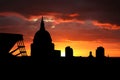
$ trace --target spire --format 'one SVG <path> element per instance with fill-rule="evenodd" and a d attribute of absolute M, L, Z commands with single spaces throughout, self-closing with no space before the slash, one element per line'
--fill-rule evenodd
<path fill-rule="evenodd" d="M 43 15 L 42 17 L 40 27 L 40 28 L 41 31 L 45 31 L 44 20 L 43 19 Z"/>

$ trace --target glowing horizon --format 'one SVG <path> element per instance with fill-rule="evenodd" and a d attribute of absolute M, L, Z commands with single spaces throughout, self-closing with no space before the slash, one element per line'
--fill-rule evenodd
<path fill-rule="evenodd" d="M 62 29 L 61 27 L 61 31 L 58 29 L 57 28 L 59 24 L 64 23 L 70 23 L 74 22 L 75 23 L 79 23 L 79 24 L 84 26 L 85 25 L 90 25 L 88 26 L 94 25 L 94 24 L 98 26 L 99 27 L 94 27 L 94 26 L 90 28 L 97 29 L 95 28 L 99 29 L 103 29 L 102 26 L 104 27 L 106 25 L 107 25 L 107 24 L 104 24 L 100 23 L 96 21 L 79 21 L 74 19 L 72 20 L 65 20 L 65 21 L 61 19 L 53 20 L 55 19 L 50 16 L 46 17 L 45 15 L 45 27 L 50 34 L 54 44 L 55 44 L 55 50 L 60 50 L 61 52 L 61 56 L 65 56 L 65 47 L 70 46 L 72 49 L 73 47 L 73 54 L 74 52 L 73 56 L 81 56 L 85 57 L 89 56 L 89 52 L 92 51 L 93 56 L 95 56 L 95 51 L 97 47 L 102 46 L 105 48 L 105 56 L 117 57 L 120 56 L 119 52 L 120 49 L 115 49 L 114 47 L 117 47 L 118 47 L 117 44 L 116 44 L 109 42 L 103 42 L 100 40 L 92 40 L 88 36 L 88 39 L 85 37 L 83 37 L 84 35 L 84 33 L 82 37 L 81 39 L 78 35 L 80 34 L 81 36 L 80 32 L 79 34 L 77 33 L 76 39 L 74 35 L 75 34 L 70 35 L 72 34 L 70 33 L 74 33 L 74 30 L 77 30 L 73 28 L 73 30 L 71 29 L 71 32 L 68 31 L 68 34 L 67 31 L 63 30 L 64 26 L 63 27 Z M 32 35 L 28 34 L 24 34 L 25 44 L 28 56 L 32 55 L 30 53 L 31 50 L 30 46 L 34 37 L 35 34 L 38 30 L 40 26 L 40 21 L 38 21 L 42 18 L 38 17 L 38 18 L 36 17 L 31 19 L 30 18 L 30 22 L 36 23 L 36 21 L 38 25 L 36 25 L 30 27 L 34 29 L 34 31 Z M 108 27 L 106 26 L 106 29 L 110 29 L 109 26 Z M 48 23 L 52 23 L 52 25 L 48 25 Z M 63 33 L 63 32 L 66 34 L 65 36 Z M 112 26 L 111 27 L 113 26 L 109 24 L 108 25 Z M 114 30 L 114 28 L 111 28 L 112 29 Z M 73 35 L 74 37 L 74 38 L 72 37 Z M 29 37 L 29 39 L 26 38 Z M 72 28 L 73 27 L 69 27 L 71 28 Z M 66 27 L 65 29 L 67 30 Z M 79 40 L 82 39 L 84 40 Z M 110 47 L 112 47 L 113 45 L 113 48 Z M 53 27 L 54 25 L 54 29 Z M 77 28 L 77 26 L 75 27 Z M 29 33 L 31 33 L 30 31 Z M 87 30 L 88 32 L 88 29 Z M 82 32 L 83 34 L 83 31 Z M 63 36 L 60 36 L 61 35 Z M 89 40 L 90 39 L 90 42 Z"/>
<path fill-rule="evenodd" d="M 84 42 L 82 41 L 78 43 L 81 43 L 81 46 L 80 46 L 79 45 L 80 44 L 76 45 L 78 42 L 74 43 L 72 43 L 68 42 L 68 44 L 65 40 L 65 42 L 53 42 L 55 45 L 55 50 L 60 50 L 61 52 L 61 56 L 65 57 L 63 56 L 65 56 L 65 47 L 69 46 L 73 49 L 73 53 L 75 53 L 72 55 L 78 57 L 76 56 L 80 57 L 78 56 L 84 57 L 88 57 L 89 55 L 89 53 L 91 50 L 94 57 L 96 56 L 95 52 L 96 53 L 97 46 L 98 47 L 103 45 L 96 45 L 96 44 L 94 41 L 93 44 L 94 45 L 96 46 L 90 47 L 86 46 L 88 47 L 84 46 L 86 45 L 90 42 Z M 108 57 L 106 56 L 113 57 L 120 57 L 119 54 L 120 56 L 119 51 L 119 49 L 110 49 L 103 46 L 105 49 L 105 56 Z M 28 46 L 30 45 L 26 46 L 26 49 L 29 57 L 31 54 L 30 53 L 31 49 L 30 51 L 30 46 Z M 105 46 L 108 45 L 107 43 Z M 99 44 L 101 43 L 96 43 Z M 111 54 L 114 53 L 113 55 Z M 78 47 L 76 46 L 78 46 L 80 47 Z"/>

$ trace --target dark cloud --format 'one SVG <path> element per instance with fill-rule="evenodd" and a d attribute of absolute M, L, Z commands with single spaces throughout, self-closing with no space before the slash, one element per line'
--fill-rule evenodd
<path fill-rule="evenodd" d="M 25 16 L 25 17 L 29 17 L 33 15 L 43 15 L 49 12 L 54 12 L 63 14 L 60 16 L 58 16 L 56 17 L 69 18 L 71 19 L 72 18 L 68 17 L 68 14 L 77 13 L 81 15 L 76 17 L 76 18 L 86 20 L 86 19 L 97 20 L 104 23 L 110 23 L 120 25 L 120 15 L 119 17 L 120 11 L 120 7 L 119 2 L 120 4 L 119 0 L 11 0 L 13 1 L 9 0 L 0 0 L 0 12 L 16 12 L 21 14 Z"/>
<path fill-rule="evenodd" d="M 14 16 L 0 16 L 0 26 L 11 26 L 22 25 L 27 24 L 29 23 L 25 20 L 21 18 Z"/>
<path fill-rule="evenodd" d="M 52 30 L 51 29 L 51 34 L 54 35 L 53 38 L 54 40 L 58 40 L 58 41 L 62 40 L 66 40 L 67 39 L 73 41 L 101 41 L 107 43 L 109 43 L 120 42 L 120 36 L 119 38 L 120 32 L 120 30 L 113 30 L 103 29 L 99 27 L 98 27 L 91 23 L 90 25 L 90 23 L 88 24 L 72 23 L 66 22 L 68 23 L 63 23 L 56 25 L 56 28 Z"/>
<path fill-rule="evenodd" d="M 35 22 L 26 20 L 23 18 L 15 16 L 0 16 L 0 33 L 12 33 L 17 34 L 15 33 L 19 34 L 23 34 L 25 38 L 25 39 L 29 41 L 31 36 L 33 37 L 33 35 L 36 30 L 36 29 L 40 28 L 35 25 L 38 25 L 38 22 Z"/>
<path fill-rule="evenodd" d="M 45 22 L 46 29 L 49 31 L 53 39 L 53 41 L 60 41 L 66 39 L 74 41 L 96 41 L 109 42 L 113 43 L 111 42 L 119 42 L 120 40 L 120 36 L 119 38 L 120 32 L 119 28 L 118 30 L 106 29 L 104 27 L 104 29 L 93 24 L 92 21 L 89 20 L 82 23 L 74 21 L 63 22 L 59 22 L 59 24 L 54 24 L 54 22 Z M 0 16 L 0 32 L 17 33 L 23 34 L 24 35 L 26 40 L 31 41 L 32 41 L 32 39 L 35 33 L 39 28 L 39 24 L 41 19 L 37 19 L 39 20 L 35 22 L 36 21 L 30 21 L 20 17 L 14 16 Z M 53 29 L 52 26 L 55 26 Z"/>

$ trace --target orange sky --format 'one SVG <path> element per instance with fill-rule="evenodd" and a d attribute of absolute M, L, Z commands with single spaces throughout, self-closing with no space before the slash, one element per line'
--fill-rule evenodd
<path fill-rule="evenodd" d="M 74 56 L 88 56 L 90 51 L 92 51 L 94 56 L 95 56 L 95 51 L 98 46 L 103 46 L 105 49 L 105 55 L 108 56 L 120 56 L 120 50 L 119 43 L 120 45 L 118 34 L 117 34 L 119 30 L 119 26 L 108 23 L 101 23 L 97 21 L 88 20 L 84 21 L 75 19 L 74 18 L 70 20 L 68 19 L 65 20 L 61 18 L 56 18 L 55 16 L 45 15 L 44 18 L 45 24 L 45 28 L 50 32 L 53 42 L 55 45 L 55 49 L 57 50 L 61 50 L 61 56 L 64 56 L 65 51 L 65 47 L 67 46 L 71 46 L 72 49 L 73 47 Z M 16 27 L 15 29 L 16 24 L 15 24 L 11 26 L 11 24 L 6 27 L 5 29 L 3 28 L 0 29 L 4 29 L 0 32 L 18 33 L 23 34 L 24 36 L 24 40 L 27 52 L 27 53 L 30 57 L 30 45 L 32 42 L 34 35 L 38 30 L 40 27 L 39 23 L 40 25 L 41 16 L 30 16 L 32 17 L 28 19 L 26 18 L 21 18 L 21 16 L 17 17 L 14 17 L 10 18 L 10 19 L 17 18 L 18 18 L 18 22 L 19 20 L 20 17 L 21 21 L 18 26 L 18 28 Z M 71 17 L 77 16 L 77 14 L 70 14 Z M 23 27 L 23 31 L 21 27 L 21 25 Z M 21 23 L 22 21 L 23 19 L 23 23 Z M 11 15 L 7 16 L 10 17 Z M 8 17 L 8 22 L 9 20 L 9 18 Z M 11 28 L 13 27 L 14 29 Z M 53 12 L 52 14 L 54 14 Z"/>
<path fill-rule="evenodd" d="M 115 34 L 111 34 L 111 32 L 109 33 L 110 32 L 105 32 L 106 33 L 104 36 L 104 33 L 100 33 L 99 36 L 95 36 L 95 33 L 97 33 L 97 31 L 94 31 L 94 33 L 89 32 L 91 33 L 85 35 L 84 32 L 85 31 L 82 31 L 78 33 L 76 29 L 75 29 L 71 27 L 76 27 L 77 29 L 77 26 L 72 26 L 68 24 L 64 25 L 60 26 L 61 27 L 63 26 L 63 28 L 58 28 L 58 29 L 55 28 L 59 27 L 58 24 L 67 23 L 71 23 L 73 22 L 82 24 L 82 26 L 85 26 L 86 24 L 86 28 L 88 25 L 88 27 L 92 25 L 91 29 L 97 27 L 98 30 L 101 30 L 105 28 L 105 31 L 107 29 L 109 31 L 113 30 L 117 30 L 117 26 L 113 25 L 109 23 L 105 23 L 103 24 L 96 21 L 79 21 L 74 19 L 72 20 L 65 20 L 65 21 L 61 19 L 59 19 L 55 20 L 53 16 L 46 16 L 44 20 L 46 24 L 46 29 L 50 32 L 53 42 L 55 45 L 55 49 L 57 50 L 61 50 L 61 56 L 64 56 L 65 54 L 65 47 L 67 46 L 71 46 L 72 49 L 73 47 L 74 56 L 86 56 L 84 57 L 88 56 L 90 51 L 92 51 L 94 56 L 95 56 L 95 51 L 98 46 L 103 46 L 105 49 L 105 56 L 109 56 L 116 57 L 120 56 L 120 48 L 118 44 L 120 44 L 119 42 L 112 42 L 112 35 L 114 36 Z M 24 36 L 25 38 L 25 43 L 28 54 L 29 56 L 30 54 L 30 45 L 32 42 L 32 41 L 34 34 L 31 35 L 33 36 L 29 35 L 30 37 L 29 41 L 26 40 L 26 36 Z M 29 20 L 35 22 L 38 20 L 40 20 L 38 16 L 38 19 L 37 17 L 33 17 Z M 37 27 L 35 28 L 34 33 L 39 29 L 39 24 L 35 26 Z M 50 22 L 52 22 L 52 25 L 48 26 L 47 24 Z M 64 28 L 65 27 L 67 26 L 69 28 Z M 89 28 L 86 30 L 90 30 Z M 104 30 L 102 31 L 100 32 L 104 32 Z M 93 41 L 92 39 L 91 37 L 93 37 Z M 92 26 L 95 25 L 95 27 Z M 91 36 L 88 35 L 93 35 Z M 98 37 L 100 36 L 101 38 Z M 80 27 L 79 25 L 78 27 Z M 82 30 L 84 30 L 83 28 Z M 107 36 L 105 36 L 106 34 Z M 70 29 L 72 30 L 69 30 Z M 110 37 L 109 35 L 110 34 Z M 107 38 L 108 37 L 108 40 Z M 97 40 L 94 40 L 95 39 Z"/>
<path fill-rule="evenodd" d="M 118 57 L 120 56 L 119 52 L 120 54 L 120 49 L 116 49 L 114 48 L 120 46 L 116 44 L 118 43 L 114 44 L 114 43 L 109 44 L 111 43 L 104 43 L 97 41 L 89 41 L 91 42 L 87 41 L 73 41 L 65 40 L 63 41 L 57 42 L 53 41 L 53 42 L 55 45 L 55 49 L 57 50 L 61 50 L 61 56 L 65 56 L 65 47 L 67 46 L 71 46 L 73 48 L 74 56 L 84 56 L 84 57 L 88 56 L 90 51 L 92 51 L 94 57 L 95 55 L 95 51 L 98 46 L 104 46 L 105 50 L 105 56 Z M 29 43 L 25 43 L 28 54 L 29 56 L 30 54 L 30 47 Z"/>

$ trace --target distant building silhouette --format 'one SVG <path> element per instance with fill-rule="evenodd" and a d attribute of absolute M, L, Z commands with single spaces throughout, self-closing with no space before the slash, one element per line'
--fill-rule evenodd
<path fill-rule="evenodd" d="M 88 58 L 89 56 L 89 58 L 93 58 L 92 51 L 90 51 Z"/>
<path fill-rule="evenodd" d="M 99 47 L 97 47 L 96 52 L 96 60 L 97 64 L 104 64 L 108 62 L 107 60 L 106 62 L 105 53 L 105 49 L 101 46 Z"/>
<path fill-rule="evenodd" d="M 97 47 L 96 52 L 96 58 L 104 58 L 105 56 L 104 57 L 105 52 L 104 48 L 100 46 L 101 47 Z"/>
<path fill-rule="evenodd" d="M 65 53 L 66 57 L 73 57 L 73 49 L 69 46 L 68 45 L 65 49 Z"/>

